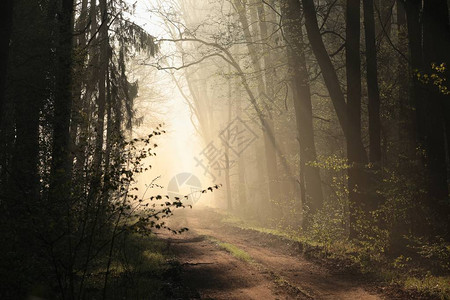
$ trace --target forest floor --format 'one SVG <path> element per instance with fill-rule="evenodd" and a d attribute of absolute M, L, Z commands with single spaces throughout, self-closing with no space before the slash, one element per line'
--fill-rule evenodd
<path fill-rule="evenodd" d="M 191 292 L 185 297 L 192 299 L 345 299 L 420 299 L 414 295 L 395 291 L 356 272 L 343 271 L 338 268 L 334 268 L 315 260 L 308 259 L 296 248 L 279 239 L 250 230 L 243 229 L 222 221 L 224 216 L 210 209 L 196 209 L 179 211 L 169 219 L 171 228 L 182 227 L 188 227 L 189 231 L 180 235 L 175 235 L 162 231 L 158 233 L 159 238 L 166 240 L 170 249 L 176 256 L 181 268 L 180 272 L 182 284 Z"/>

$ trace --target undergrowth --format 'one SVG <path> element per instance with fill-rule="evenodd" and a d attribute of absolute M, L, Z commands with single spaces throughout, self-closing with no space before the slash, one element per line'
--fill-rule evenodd
<path fill-rule="evenodd" d="M 278 228 L 269 228 L 261 225 L 256 221 L 246 221 L 235 215 L 221 211 L 215 211 L 223 216 L 221 222 L 244 230 L 252 230 L 260 233 L 274 236 L 300 246 L 306 256 L 322 260 L 327 265 L 331 265 L 335 270 L 350 271 L 365 274 L 377 280 L 392 286 L 399 286 L 404 290 L 431 296 L 440 299 L 450 299 L 450 285 L 449 260 L 450 247 L 441 241 L 434 243 L 426 243 L 420 240 L 411 240 L 406 254 L 392 255 L 386 253 L 368 241 L 364 242 L 351 242 L 346 239 L 330 239 L 314 240 L 311 235 L 307 236 L 295 231 Z"/>

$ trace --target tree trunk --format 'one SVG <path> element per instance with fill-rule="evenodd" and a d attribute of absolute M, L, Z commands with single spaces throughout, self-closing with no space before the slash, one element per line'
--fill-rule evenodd
<path fill-rule="evenodd" d="M 357 222 L 358 212 L 363 209 L 365 200 L 363 194 L 365 187 L 363 165 L 366 161 L 363 153 L 358 145 L 355 141 L 361 141 L 361 72 L 360 49 L 360 0 L 347 0 L 346 9 L 346 64 L 347 86 L 347 104 L 348 126 L 347 149 L 347 157 L 350 167 L 348 171 L 348 184 L 350 212 L 350 238 L 355 238 L 357 234 L 355 227 Z"/>
<path fill-rule="evenodd" d="M 404 153 L 408 160 L 415 160 L 416 145 L 415 140 L 416 138 L 414 125 L 415 123 L 415 115 L 413 110 L 414 106 L 412 102 L 413 95 L 410 95 L 409 83 L 408 79 L 411 75 L 408 69 L 407 61 L 403 57 L 399 57 L 398 62 L 398 76 L 399 80 L 398 95 L 399 99 L 398 100 L 399 107 L 398 114 L 398 137 L 399 135 L 398 147 L 399 153 Z M 407 28 L 406 12 L 403 5 L 400 0 L 397 0 L 397 16 L 398 48 L 406 57 L 408 53 Z"/>
<path fill-rule="evenodd" d="M 51 189 L 51 196 L 53 200 L 59 202 L 57 199 L 66 199 L 62 202 L 67 201 L 69 186 L 70 177 L 69 144 L 69 131 L 71 115 L 72 101 L 72 97 L 71 93 L 72 89 L 72 29 L 73 7 L 74 5 L 73 0 L 63 0 L 60 12 L 58 15 L 58 34 L 57 57 L 57 63 L 56 88 L 54 106 L 54 119 L 52 161 L 51 176 L 52 180 Z"/>
<path fill-rule="evenodd" d="M 335 69 L 324 45 L 320 31 L 317 19 L 314 2 L 313 0 L 302 0 L 305 19 L 305 25 L 309 41 L 322 73 L 323 77 L 343 132 L 347 139 L 353 135 L 349 132 L 351 129 L 348 125 L 348 112 L 344 94 L 341 88 L 339 80 Z M 366 152 L 362 140 L 353 140 L 354 145 L 360 150 L 357 150 L 366 156 Z"/>
<path fill-rule="evenodd" d="M 266 116 L 260 116 L 262 119 L 265 153 L 265 159 L 269 184 L 269 196 L 272 201 L 276 201 L 279 197 L 278 178 L 278 173 L 275 141 L 273 120 Z M 266 87 L 262 78 L 262 72 L 260 63 L 257 56 L 258 50 L 255 46 L 250 31 L 250 27 L 246 17 L 246 12 L 245 8 L 239 0 L 233 0 L 244 34 L 252 63 L 256 73 L 259 74 L 257 81 L 258 83 L 258 89 L 259 97 L 267 97 L 266 91 Z"/>
<path fill-rule="evenodd" d="M 294 93 L 294 105 L 300 151 L 301 168 L 300 177 L 300 183 L 305 186 L 301 188 L 303 197 L 302 198 L 304 215 L 303 228 L 308 230 L 310 223 L 308 218 L 323 206 L 323 198 L 320 174 L 319 169 L 308 164 L 316 160 L 316 149 L 314 139 L 311 96 L 304 49 L 300 4 L 297 0 L 288 0 L 285 4 L 281 6 L 284 21 L 283 25 L 288 44 L 288 60 L 293 74 L 291 83 Z"/>
<path fill-rule="evenodd" d="M 445 113 L 445 109 L 450 97 L 442 94 L 434 88 L 429 88 L 428 97 L 422 100 L 425 106 L 424 117 L 425 132 L 424 143 L 427 152 L 426 157 L 428 172 L 428 187 L 430 206 L 434 212 L 435 216 L 438 220 L 435 224 L 449 224 L 449 210 L 447 173 L 445 124 L 446 118 L 450 118 Z M 450 54 L 448 52 L 450 49 L 449 45 L 450 41 L 448 6 L 446 0 L 436 0 L 432 1 L 424 1 L 422 14 L 423 18 L 423 54 L 425 66 L 425 72 L 432 73 L 431 65 L 434 63 L 438 65 L 442 63 L 449 63 Z M 443 232 L 438 229 L 434 234 L 442 234 Z"/>
<path fill-rule="evenodd" d="M 39 153 L 39 117 L 41 108 L 47 95 L 45 91 L 47 64 L 47 37 L 38 29 L 44 27 L 46 17 L 41 11 L 37 2 L 20 1 L 15 4 L 14 16 L 15 22 L 13 32 L 13 40 L 11 48 L 11 89 L 14 103 L 15 137 L 14 149 L 12 153 L 12 162 L 10 171 L 12 176 L 11 185 L 4 188 L 13 189 L 12 199 L 16 199 L 16 205 L 22 208 L 37 202 L 39 191 L 38 161 Z"/>
<path fill-rule="evenodd" d="M 344 94 L 341 89 L 339 79 L 324 45 L 319 28 L 313 0 L 302 0 L 305 18 L 305 24 L 312 49 L 320 67 L 326 85 L 332 101 L 339 121 L 347 142 L 347 157 L 351 166 L 348 171 L 348 179 L 351 216 L 351 238 L 355 237 L 354 225 L 356 216 L 355 212 L 361 207 L 365 200 L 361 193 L 367 190 L 366 186 L 365 173 L 362 169 L 363 165 L 367 163 L 367 155 L 361 137 L 361 81 L 360 58 L 359 44 L 360 38 L 360 3 L 356 0 L 348 0 L 346 13 L 347 17 L 346 57 L 347 77 L 347 102 L 346 104 Z"/>
<path fill-rule="evenodd" d="M 238 147 L 238 151 L 240 154 L 238 160 L 238 183 L 239 203 L 243 208 L 247 203 L 247 188 L 246 179 L 247 181 L 246 174 L 246 160 L 244 155 L 244 151 L 242 149 L 242 144 L 239 143 Z M 236 98 L 237 98 L 236 105 L 236 114 L 238 118 L 241 118 L 241 104 L 240 91 L 239 94 Z M 242 129 L 240 125 L 237 129 L 239 133 Z"/>
<path fill-rule="evenodd" d="M 2 28 L 0 38 L 0 131 L 1 133 L 3 121 L 2 123 L 4 113 L 5 95 L 8 62 L 9 56 L 9 49 L 12 26 L 13 6 L 13 0 L 3 0 L 0 4 L 1 17 L 0 18 L 0 28 Z"/>
<path fill-rule="evenodd" d="M 366 47 L 367 78 L 368 96 L 369 106 L 368 104 L 369 120 L 369 160 L 371 163 L 378 164 L 381 162 L 381 132 L 380 109 L 380 100 L 377 70 L 377 56 L 376 51 L 375 30 L 374 7 L 373 0 L 363 0 L 364 12 L 365 43 Z"/>
<path fill-rule="evenodd" d="M 109 58 L 108 47 L 109 42 L 108 37 L 108 17 L 106 0 L 101 0 L 99 2 L 102 19 L 99 31 L 100 48 L 100 52 L 98 84 L 98 97 L 96 102 L 97 106 L 97 117 L 95 129 L 96 133 L 93 161 L 93 169 L 94 171 L 92 183 L 92 188 L 94 194 L 97 191 L 101 184 L 101 178 L 102 170 L 101 166 L 103 158 L 104 131 L 106 100 L 106 75 Z"/>

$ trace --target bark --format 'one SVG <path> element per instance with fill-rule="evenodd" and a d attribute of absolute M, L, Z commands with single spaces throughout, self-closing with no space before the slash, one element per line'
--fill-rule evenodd
<path fill-rule="evenodd" d="M 83 120 L 82 113 L 84 104 L 83 102 L 82 91 L 86 81 L 84 77 L 86 54 L 87 34 L 86 29 L 88 25 L 88 0 L 82 0 L 80 14 L 75 26 L 75 30 L 79 35 L 74 39 L 75 49 L 74 59 L 73 92 L 73 102 L 71 116 L 72 114 L 70 129 L 70 155 L 71 167 L 70 172 L 72 173 L 74 159 L 76 156 L 80 157 L 80 153 L 82 149 L 77 149 L 76 141 L 78 136 L 87 134 L 82 132 L 79 134 L 78 130 L 82 125 Z"/>
<path fill-rule="evenodd" d="M 437 224 L 443 223 L 448 225 L 449 219 L 449 210 L 447 173 L 445 123 L 448 117 L 445 113 L 445 109 L 449 98 L 436 90 L 431 89 L 428 93 L 427 99 L 422 99 L 425 109 L 424 114 L 425 128 L 424 145 L 427 151 L 426 157 L 428 172 L 428 185 L 430 200 L 430 206 L 439 220 Z M 432 63 L 440 64 L 443 62 L 448 63 L 450 56 L 448 52 L 450 50 L 449 43 L 450 36 L 449 29 L 449 20 L 447 0 L 423 1 L 423 55 L 426 72 L 433 72 L 430 67 Z M 442 233 L 437 230 L 436 234 Z"/>
<path fill-rule="evenodd" d="M 319 28 L 315 9 L 314 0 L 302 0 L 306 28 L 308 37 L 314 54 L 320 67 L 325 84 L 327 88 L 335 110 L 341 127 L 347 140 L 352 136 L 354 139 L 354 134 L 350 133 L 353 128 L 348 126 L 348 116 L 347 107 L 344 94 L 341 88 L 339 80 L 336 71 L 324 45 Z M 366 152 L 362 140 L 353 140 L 353 142 L 358 148 L 362 156 L 366 156 Z"/>
<path fill-rule="evenodd" d="M 363 0 L 364 12 L 365 43 L 366 47 L 367 79 L 368 97 L 369 105 L 368 103 L 369 121 L 369 161 L 378 165 L 381 161 L 381 132 L 380 109 L 380 98 L 378 82 L 376 45 L 375 36 L 374 4 L 372 0 Z"/>
<path fill-rule="evenodd" d="M 86 91 L 81 100 L 81 113 L 86 117 L 79 120 L 79 132 L 78 143 L 76 146 L 76 156 L 75 171 L 81 174 L 83 173 L 86 161 L 88 141 L 89 124 L 91 120 L 91 105 L 90 100 L 96 88 L 96 83 L 98 76 L 98 59 L 99 61 L 97 47 L 91 46 L 88 51 L 89 53 L 89 60 L 88 64 L 92 67 L 90 73 L 88 73 L 88 80 L 86 83 Z M 95 45 L 97 40 L 97 34 L 98 26 L 96 18 L 97 6 L 97 0 L 90 0 L 89 15 L 88 17 L 90 25 L 89 36 L 91 40 L 91 44 Z"/>
<path fill-rule="evenodd" d="M 3 122 L 5 97 L 5 93 L 7 74 L 7 70 L 9 55 L 9 49 L 12 26 L 13 4 L 13 0 L 3 0 L 0 4 L 1 17 L 0 18 L 0 28 L 2 28 L 0 35 L 0 132 L 2 127 Z"/>
<path fill-rule="evenodd" d="M 230 171 L 230 151 L 229 146 L 225 145 L 225 171 L 226 187 L 227 209 L 228 211 L 232 211 L 233 209 L 232 197 L 231 192 Z M 228 83 L 228 103 L 227 124 L 230 124 L 232 116 L 232 90 L 231 81 L 229 78 Z M 230 67 L 229 65 L 228 71 L 230 74 Z M 229 136 L 228 139 L 230 138 Z"/>
<path fill-rule="evenodd" d="M 73 0 L 63 0 L 60 12 L 58 15 L 58 34 L 56 88 L 54 106 L 54 118 L 52 160 L 51 176 L 52 180 L 51 191 L 51 196 L 53 200 L 59 202 L 57 198 L 66 200 L 69 195 L 67 191 L 70 185 L 69 139 L 69 131 L 71 115 L 72 101 L 72 47 L 73 9 L 74 5 Z"/>
<path fill-rule="evenodd" d="M 348 172 L 348 184 L 350 208 L 350 238 L 355 238 L 357 234 L 355 227 L 359 211 L 365 209 L 364 204 L 365 200 L 363 194 L 365 187 L 364 171 L 362 169 L 363 165 L 366 161 L 364 155 L 355 141 L 361 141 L 361 73 L 360 50 L 360 0 L 347 0 L 346 9 L 346 64 L 347 86 L 347 107 L 348 123 L 347 152 L 347 158 L 350 165 Z"/>
<path fill-rule="evenodd" d="M 419 148 L 425 152 L 422 159 L 425 170 L 426 185 L 428 196 L 422 203 L 432 211 L 433 224 L 427 224 L 415 229 L 424 234 L 438 234 L 443 235 L 448 234 L 449 214 L 446 154 L 445 128 L 446 116 L 442 115 L 445 110 L 445 101 L 449 100 L 431 87 L 427 86 L 413 78 L 412 92 L 416 114 L 417 126 L 417 140 Z M 422 0 L 411 0 L 404 3 L 407 16 L 408 34 L 411 64 L 412 69 L 421 72 L 431 72 L 431 63 L 439 64 L 448 59 L 448 34 L 448 10 L 446 1 L 426 1 L 422 8 Z"/>
<path fill-rule="evenodd" d="M 269 193 L 271 201 L 275 201 L 279 198 L 278 171 L 277 164 L 276 149 L 273 120 L 264 114 L 262 123 L 263 127 L 265 154 L 265 160 L 269 184 Z M 258 59 L 257 53 L 259 52 L 255 45 L 251 35 L 249 23 L 246 17 L 246 12 L 245 8 L 239 0 L 233 0 L 243 30 L 246 43 L 252 63 L 256 73 L 259 74 L 257 81 L 259 97 L 262 98 L 267 97 L 266 90 L 267 86 L 265 85 L 261 73 L 262 75 L 261 65 Z M 255 8 L 253 6 L 250 10 Z"/>
<path fill-rule="evenodd" d="M 15 23 L 11 46 L 11 92 L 14 110 L 15 132 L 14 131 L 15 140 L 10 170 L 8 170 L 12 175 L 11 186 L 5 188 L 13 188 L 14 194 L 12 195 L 17 201 L 15 205 L 23 207 L 35 203 L 38 198 L 39 188 L 38 166 L 39 146 L 39 114 L 44 100 L 47 96 L 45 92 L 46 80 L 47 46 L 45 33 L 40 28 L 45 28 L 44 24 L 46 17 L 42 13 L 37 2 L 20 1 L 16 3 L 14 14 Z"/>
<path fill-rule="evenodd" d="M 109 59 L 108 46 L 109 42 L 108 37 L 108 24 L 107 17 L 108 19 L 106 0 L 101 0 L 99 1 L 102 20 L 99 31 L 100 47 L 100 51 L 98 85 L 98 97 L 96 102 L 97 106 L 97 117 L 95 129 L 96 133 L 93 162 L 93 171 L 94 171 L 92 183 L 92 187 L 94 194 L 101 184 L 101 166 L 103 158 L 104 131 L 106 100 L 106 82 L 107 68 Z"/>
<path fill-rule="evenodd" d="M 354 238 L 356 234 L 354 226 L 356 219 L 356 215 L 357 211 L 363 208 L 365 203 L 370 201 L 363 196 L 367 189 L 367 179 L 363 167 L 367 162 L 367 155 L 361 137 L 361 79 L 359 43 L 360 39 L 360 3 L 356 0 L 348 0 L 346 10 L 347 23 L 346 26 L 346 58 L 347 80 L 347 104 L 341 89 L 339 79 L 324 45 L 319 28 L 318 24 L 313 0 L 302 0 L 305 18 L 305 24 L 312 49 L 320 67 L 326 85 L 335 109 L 340 124 L 346 138 L 347 146 L 347 156 L 350 167 L 348 171 L 349 200 L 350 202 L 350 220 L 351 226 L 350 237 Z"/>
<path fill-rule="evenodd" d="M 414 128 L 415 120 L 415 115 L 413 109 L 414 106 L 411 100 L 414 95 L 409 95 L 410 91 L 408 78 L 410 74 L 407 63 L 403 57 L 399 57 L 398 62 L 398 66 L 399 90 L 398 95 L 399 97 L 398 102 L 399 106 L 398 117 L 399 144 L 398 148 L 400 153 L 404 154 L 409 160 L 413 160 L 415 157 L 415 126 Z M 406 12 L 403 5 L 400 0 L 397 0 L 397 16 L 398 48 L 406 57 L 408 53 L 407 28 Z"/>
<path fill-rule="evenodd" d="M 309 225 L 308 218 L 323 206 L 323 198 L 320 174 L 319 169 L 308 164 L 316 160 L 316 150 L 314 138 L 314 133 L 312 111 L 311 95 L 305 55 L 302 29 L 300 3 L 296 0 L 288 0 L 285 4 L 281 6 L 284 19 L 283 27 L 288 44 L 288 59 L 292 74 L 291 83 L 294 93 L 294 105 L 300 151 L 301 166 L 300 167 L 300 179 L 304 216 L 303 228 L 308 229 Z"/>
<path fill-rule="evenodd" d="M 238 183 L 239 203 L 243 208 L 247 203 L 247 194 L 246 190 L 247 188 L 246 179 L 247 181 L 246 174 L 246 160 L 244 156 L 244 154 L 242 150 L 242 144 L 238 144 L 238 151 L 240 154 L 238 160 Z M 241 99 L 238 95 L 237 97 L 236 106 L 236 113 L 237 117 L 241 118 Z M 239 132 L 242 130 L 240 126 L 238 126 L 237 131 Z M 240 91 L 239 94 L 240 96 Z"/>

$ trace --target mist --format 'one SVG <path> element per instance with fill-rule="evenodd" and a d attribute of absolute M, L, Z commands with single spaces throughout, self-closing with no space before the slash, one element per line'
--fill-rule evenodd
<path fill-rule="evenodd" d="M 0 5 L 2 28 L 0 64 L 0 232 L 1 238 L 0 293 L 1 299 L 448 299 L 450 288 L 449 242 L 450 206 L 450 94 L 447 80 L 450 48 L 449 1 L 340 0 L 6 0 Z"/>

